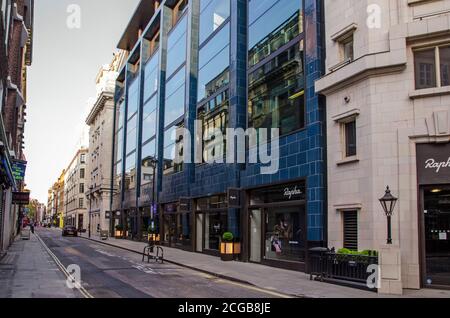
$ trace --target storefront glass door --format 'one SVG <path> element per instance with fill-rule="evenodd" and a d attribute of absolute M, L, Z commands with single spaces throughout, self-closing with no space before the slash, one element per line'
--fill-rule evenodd
<path fill-rule="evenodd" d="M 424 216 L 425 224 L 426 274 L 425 281 L 426 285 L 450 285 L 450 188 L 437 187 L 424 190 Z"/>
<path fill-rule="evenodd" d="M 219 251 L 220 244 L 221 238 L 226 229 L 227 223 L 227 212 L 221 213 L 206 213 L 204 217 L 205 225 L 204 230 L 205 228 L 205 234 L 204 238 L 205 240 L 205 244 L 204 249 L 212 251 Z"/>
<path fill-rule="evenodd" d="M 261 252 L 262 248 L 261 244 L 262 228 L 262 224 L 263 216 L 262 209 L 255 209 L 250 211 L 250 261 L 252 262 L 261 263 Z"/>

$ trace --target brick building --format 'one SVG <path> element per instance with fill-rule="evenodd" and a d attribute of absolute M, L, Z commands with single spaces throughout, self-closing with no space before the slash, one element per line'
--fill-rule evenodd
<path fill-rule="evenodd" d="M 0 153 L 1 159 L 0 176 L 2 187 L 0 194 L 0 252 L 6 250 L 18 229 L 22 211 L 22 206 L 13 204 L 12 197 L 12 191 L 23 191 L 24 187 L 23 179 L 14 179 L 12 172 L 13 165 L 18 162 L 25 167 L 24 142 L 24 129 L 25 125 L 27 94 L 26 90 L 27 80 L 27 67 L 31 65 L 32 57 L 32 40 L 34 0 L 1 0 L 0 31 L 0 102 L 1 106 L 0 129 Z"/>

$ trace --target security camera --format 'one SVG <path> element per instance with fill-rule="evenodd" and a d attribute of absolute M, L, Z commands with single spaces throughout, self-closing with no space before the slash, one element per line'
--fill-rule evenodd
<path fill-rule="evenodd" d="M 344 97 L 344 99 L 345 103 L 349 103 L 351 100 L 352 99 L 348 96 Z"/>

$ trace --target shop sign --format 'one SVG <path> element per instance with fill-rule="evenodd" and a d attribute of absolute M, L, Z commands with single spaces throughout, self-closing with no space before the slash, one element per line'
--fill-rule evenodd
<path fill-rule="evenodd" d="M 190 210 L 190 199 L 188 198 L 180 198 L 179 203 L 179 208 L 180 212 L 189 212 Z"/>
<path fill-rule="evenodd" d="M 231 189 L 228 189 L 228 204 L 229 208 L 239 208 L 241 207 L 240 202 L 240 189 L 233 188 L 229 188 Z"/>
<path fill-rule="evenodd" d="M 12 174 L 14 178 L 17 182 L 21 182 L 24 181 L 26 169 L 27 162 L 18 160 L 12 160 Z"/>
<path fill-rule="evenodd" d="M 28 205 L 30 202 L 30 192 L 13 192 L 12 201 L 13 204 L 26 205 Z"/>
<path fill-rule="evenodd" d="M 450 142 L 445 144 L 417 144 L 417 164 L 418 180 L 419 184 L 446 184 L 450 182 Z"/>
<path fill-rule="evenodd" d="M 262 204 L 282 202 L 297 201 L 301 201 L 306 199 L 306 184 L 304 180 L 299 182 L 266 188 L 256 190 L 251 192 L 251 201 L 255 204 Z"/>

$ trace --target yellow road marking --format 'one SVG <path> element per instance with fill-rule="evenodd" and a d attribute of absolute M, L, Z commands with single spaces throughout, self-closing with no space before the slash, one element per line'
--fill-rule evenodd
<path fill-rule="evenodd" d="M 35 233 L 36 236 L 44 248 L 50 256 L 54 261 L 58 267 L 66 277 L 67 278 L 71 277 L 70 273 L 67 270 L 54 253 L 50 250 L 37 233 Z M 80 288 L 78 288 L 78 289 L 82 295 L 86 298 L 94 298 L 80 283 Z"/>

